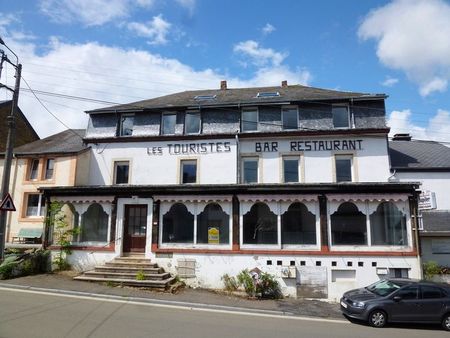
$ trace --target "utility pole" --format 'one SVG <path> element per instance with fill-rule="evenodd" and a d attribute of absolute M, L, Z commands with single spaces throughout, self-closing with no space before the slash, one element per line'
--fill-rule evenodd
<path fill-rule="evenodd" d="M 15 144 L 15 117 L 18 105 L 19 92 L 22 66 L 19 62 L 17 55 L 7 46 L 0 37 L 0 44 L 5 46 L 10 52 L 14 54 L 17 60 L 15 64 L 3 55 L 1 60 L 5 60 L 15 68 L 15 85 L 14 90 L 4 85 L 1 86 L 12 91 L 13 93 L 11 112 L 7 118 L 8 132 L 5 153 L 2 181 L 0 192 L 0 198 L 4 199 L 9 190 L 10 177 L 14 144 Z M 2 262 L 4 258 L 4 253 L 6 238 L 6 231 L 7 211 L 0 211 L 0 262 Z"/>

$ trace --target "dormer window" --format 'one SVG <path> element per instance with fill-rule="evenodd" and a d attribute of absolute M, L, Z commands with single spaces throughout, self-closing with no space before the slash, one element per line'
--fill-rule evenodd
<path fill-rule="evenodd" d="M 278 92 L 258 92 L 256 97 L 259 98 L 264 98 L 279 97 L 280 95 L 280 93 Z"/>
<path fill-rule="evenodd" d="M 333 124 L 334 128 L 349 128 L 350 126 L 350 116 L 348 106 L 339 106 L 337 105 L 332 107 L 332 112 Z"/>
<path fill-rule="evenodd" d="M 123 114 L 120 116 L 119 135 L 120 136 L 131 136 L 133 132 L 134 118 L 134 114 Z"/>

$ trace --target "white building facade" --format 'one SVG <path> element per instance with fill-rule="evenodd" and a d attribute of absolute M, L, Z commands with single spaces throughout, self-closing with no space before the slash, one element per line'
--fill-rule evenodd
<path fill-rule="evenodd" d="M 61 201 L 72 224 L 82 230 L 73 241 L 72 263 L 82 271 L 118 256 L 140 253 L 155 261 L 169 271 L 182 277 L 190 285 L 208 288 L 221 288 L 223 274 L 235 275 L 244 269 L 258 268 L 277 275 L 285 295 L 337 299 L 344 290 L 365 285 L 385 276 L 420 277 L 421 273 L 417 252 L 417 233 L 413 231 L 417 204 L 416 183 L 389 183 L 390 172 L 384 104 L 385 96 L 334 91 L 283 84 L 279 87 L 228 89 L 223 82 L 220 90 L 185 92 L 127 105 L 91 111 L 85 141 L 91 150 L 88 185 L 42 189 L 51 201 Z M 48 235 L 51 246 L 51 228 Z"/>

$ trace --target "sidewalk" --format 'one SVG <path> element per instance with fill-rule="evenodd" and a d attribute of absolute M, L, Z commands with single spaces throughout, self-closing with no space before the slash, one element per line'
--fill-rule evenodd
<path fill-rule="evenodd" d="M 224 307 L 241 311 L 274 311 L 281 314 L 316 317 L 335 319 L 344 319 L 337 304 L 314 300 L 292 299 L 288 298 L 280 300 L 254 300 L 221 294 L 212 291 L 201 289 L 192 289 L 188 288 L 182 289 L 176 294 L 145 290 L 129 287 L 115 287 L 94 283 L 73 280 L 70 276 L 59 274 L 43 274 L 0 281 L 0 287 L 41 288 L 46 291 L 57 290 L 58 293 L 71 292 L 80 292 L 88 294 L 128 298 L 139 298 L 143 301 L 156 301 L 185 303 L 196 306 L 203 307 Z"/>

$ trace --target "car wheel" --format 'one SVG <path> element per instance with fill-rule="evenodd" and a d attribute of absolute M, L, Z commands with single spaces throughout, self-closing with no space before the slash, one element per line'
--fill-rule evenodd
<path fill-rule="evenodd" d="M 450 331 L 450 313 L 447 313 L 444 317 L 442 321 L 442 325 L 445 330 Z"/>
<path fill-rule="evenodd" d="M 386 325 L 387 321 L 387 316 L 385 312 L 381 310 L 375 310 L 371 312 L 369 316 L 369 324 L 374 327 L 383 327 Z"/>

